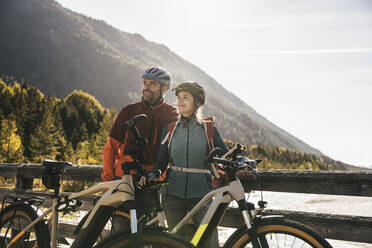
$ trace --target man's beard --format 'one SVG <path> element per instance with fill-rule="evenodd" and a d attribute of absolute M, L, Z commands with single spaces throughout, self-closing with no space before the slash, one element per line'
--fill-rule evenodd
<path fill-rule="evenodd" d="M 152 104 L 156 103 L 159 99 L 160 97 L 160 92 L 158 92 L 159 94 L 156 94 L 156 92 L 148 91 L 143 91 L 143 99 L 146 103 L 151 104 Z M 145 94 L 145 92 L 151 93 L 149 94 Z"/>

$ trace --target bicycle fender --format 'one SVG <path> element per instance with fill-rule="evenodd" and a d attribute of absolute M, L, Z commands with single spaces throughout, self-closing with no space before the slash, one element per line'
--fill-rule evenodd
<path fill-rule="evenodd" d="M 168 228 L 160 226 L 150 226 L 152 227 L 148 226 L 146 226 L 142 229 L 146 230 L 150 230 L 163 231 L 168 231 Z"/>
<path fill-rule="evenodd" d="M 38 217 L 42 215 L 44 213 L 40 208 L 35 206 L 28 203 L 26 203 L 20 200 L 21 201 L 17 201 L 9 205 L 10 208 L 10 206 L 14 206 L 16 205 L 31 209 L 36 213 Z M 43 221 L 39 221 L 45 223 L 45 220 L 41 220 Z"/>
<path fill-rule="evenodd" d="M 257 216 L 255 219 L 258 223 L 259 221 L 264 219 L 267 220 L 265 219 L 280 218 L 284 218 L 284 216 L 282 215 L 269 215 L 265 216 Z"/>

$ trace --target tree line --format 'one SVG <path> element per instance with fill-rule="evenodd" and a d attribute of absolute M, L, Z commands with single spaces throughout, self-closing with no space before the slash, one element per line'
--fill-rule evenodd
<path fill-rule="evenodd" d="M 64 98 L 59 98 L 52 96 L 46 96 L 36 87 L 31 85 L 26 81 L 19 83 L 10 77 L 0 77 L 0 102 L 1 106 L 0 113 L 0 163 L 21 163 L 26 162 L 39 163 L 45 159 L 50 159 L 64 161 L 69 161 L 75 164 L 102 164 L 102 151 L 113 122 L 117 113 L 116 109 L 109 109 L 104 107 L 92 96 L 82 91 L 74 91 Z M 244 155 L 249 157 L 264 159 L 261 168 L 268 169 L 302 169 L 309 170 L 350 169 L 351 166 L 327 157 L 293 151 L 286 148 L 264 146 L 260 145 L 249 145 Z M 225 140 L 228 146 L 233 147 L 233 141 Z M 217 120 L 219 125 L 224 120 Z"/>
<path fill-rule="evenodd" d="M 44 159 L 65 160 L 80 164 L 102 164 L 102 157 L 101 152 L 115 116 L 117 112 L 113 109 L 104 108 L 94 97 L 81 91 L 74 91 L 65 98 L 59 98 L 52 96 L 45 96 L 34 86 L 32 86 L 26 81 L 20 84 L 11 78 L 5 77 L 0 78 L 0 121 L 1 125 L 0 130 L 0 162 L 40 162 Z"/>

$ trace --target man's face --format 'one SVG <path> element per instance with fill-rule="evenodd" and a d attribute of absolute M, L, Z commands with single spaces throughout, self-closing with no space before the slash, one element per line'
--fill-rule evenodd
<path fill-rule="evenodd" d="M 163 97 L 161 95 L 161 87 L 160 83 L 150 79 L 144 79 L 143 82 L 142 93 L 143 91 L 143 100 L 148 103 L 150 104 L 154 104 L 158 99 L 159 97 Z"/>

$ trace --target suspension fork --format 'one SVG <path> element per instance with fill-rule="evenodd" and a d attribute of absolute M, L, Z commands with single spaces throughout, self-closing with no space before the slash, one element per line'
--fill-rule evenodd
<path fill-rule="evenodd" d="M 251 213 L 256 210 L 253 203 L 248 203 L 243 199 L 238 201 L 238 205 L 241 212 L 243 216 L 247 229 L 249 237 L 250 237 L 253 248 L 259 248 L 264 247 L 266 246 L 261 246 L 257 233 L 257 228 L 253 220 L 255 213 Z"/>
<path fill-rule="evenodd" d="M 135 248 L 139 248 L 140 246 L 140 234 L 138 229 L 137 212 L 137 206 L 135 201 L 132 200 L 128 202 L 128 204 L 130 211 L 130 221 L 131 231 L 131 235 L 130 239 L 131 247 Z"/>

